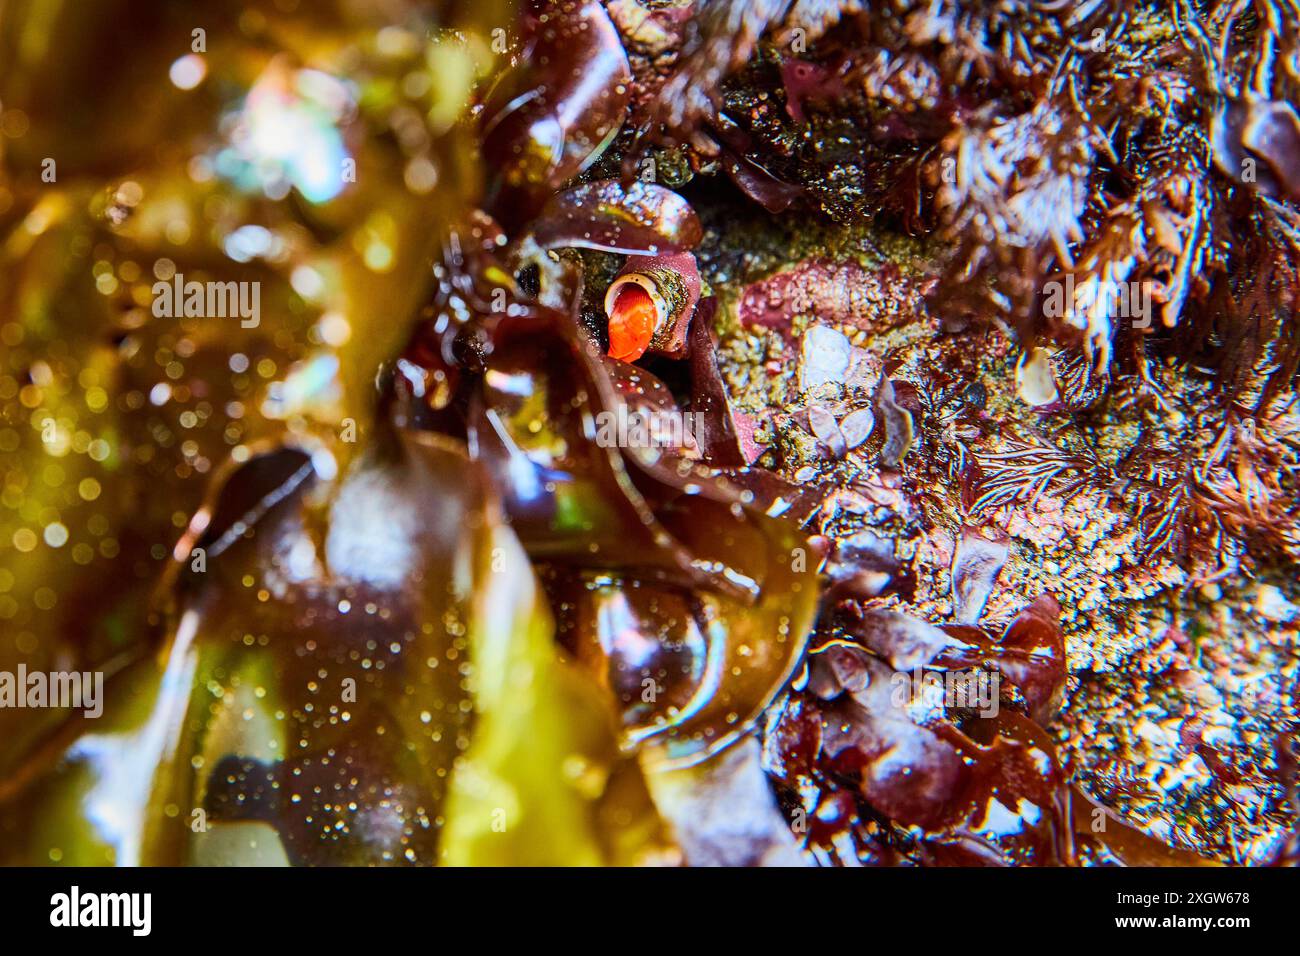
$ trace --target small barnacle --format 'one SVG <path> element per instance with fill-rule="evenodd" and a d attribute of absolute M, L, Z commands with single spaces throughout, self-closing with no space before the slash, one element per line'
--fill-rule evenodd
<path fill-rule="evenodd" d="M 999 575 L 1010 555 L 1009 540 L 1005 534 L 999 534 L 996 540 L 990 540 L 973 528 L 964 527 L 955 550 L 951 568 L 951 585 L 954 619 L 960 624 L 978 624 Z"/>
<path fill-rule="evenodd" d="M 885 426 L 885 441 L 880 458 L 882 464 L 888 467 L 897 467 L 912 446 L 915 435 L 914 421 L 910 412 L 897 404 L 894 384 L 883 374 L 876 390 L 875 401 L 877 411 Z"/>
<path fill-rule="evenodd" d="M 839 423 L 839 428 L 848 448 L 853 449 L 863 444 L 872 433 L 875 423 L 875 417 L 870 409 L 862 408 L 849 413 Z"/>
<path fill-rule="evenodd" d="M 846 452 L 848 447 L 847 442 L 833 414 L 823 406 L 817 405 L 811 405 L 807 411 L 810 430 L 826 448 L 834 458 L 842 458 Z"/>
<path fill-rule="evenodd" d="M 1018 396 L 1030 406 L 1039 407 L 1051 405 L 1060 398 L 1052 370 L 1051 355 L 1046 348 L 1034 347 L 1025 351 L 1021 356 L 1016 367 L 1016 387 Z"/>

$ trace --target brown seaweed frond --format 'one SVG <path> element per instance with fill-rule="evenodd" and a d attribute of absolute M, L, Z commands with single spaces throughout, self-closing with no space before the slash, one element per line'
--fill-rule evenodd
<path fill-rule="evenodd" d="M 973 78 L 992 79 L 1011 85 L 1028 77 L 1051 74 L 1062 52 L 1074 46 L 1078 38 L 1103 21 L 1120 27 L 1126 18 L 1126 4 L 1116 4 L 1109 0 L 1046 0 L 1029 0 L 995 4 L 965 0 L 914 0 L 906 5 L 901 15 L 904 36 L 916 47 L 933 44 L 935 60 L 950 83 L 965 87 Z"/>
<path fill-rule="evenodd" d="M 1192 313 L 1186 334 L 1176 342 L 1178 351 L 1186 359 L 1213 372 L 1224 401 L 1251 402 L 1257 413 L 1293 385 L 1300 359 L 1300 275 L 1297 271 L 1297 249 L 1286 239 L 1287 217 L 1295 215 L 1282 205 L 1268 200 L 1257 231 L 1239 236 L 1233 251 L 1233 270 L 1215 275 L 1208 295 Z"/>
<path fill-rule="evenodd" d="M 777 37 L 777 43 L 792 45 L 796 38 L 810 43 L 823 36 L 844 18 L 862 13 L 869 5 L 865 0 L 794 0 L 787 17 L 785 26 Z"/>
<path fill-rule="evenodd" d="M 1257 287 L 1263 299 L 1255 302 L 1256 308 L 1272 315 L 1267 319 L 1272 331 L 1268 362 L 1268 377 L 1256 406 L 1257 412 L 1285 390 L 1290 390 L 1300 370 L 1300 213 L 1293 207 L 1272 200 L 1264 199 L 1265 234 L 1269 239 L 1265 262 Z"/>
<path fill-rule="evenodd" d="M 1113 202 L 1100 214 L 1088 240 L 1076 252 L 1074 265 L 1047 276 L 1045 289 L 1066 288 L 1065 305 L 1045 295 L 1040 312 L 1043 328 L 1068 341 L 1079 337 L 1086 353 L 1100 371 L 1108 368 L 1115 340 L 1122 335 L 1151 335 L 1179 324 L 1189 303 L 1205 301 L 1214 278 L 1226 274 L 1226 243 L 1222 237 L 1219 197 L 1207 180 L 1207 170 L 1186 144 L 1159 147 L 1147 159 L 1144 179 L 1133 197 Z"/>
<path fill-rule="evenodd" d="M 1172 8 L 1185 44 L 1196 58 L 1202 92 L 1213 105 L 1214 121 L 1212 135 L 1218 165 L 1229 176 L 1241 181 L 1253 182 L 1261 191 L 1277 196 L 1279 189 L 1295 198 L 1300 185 L 1300 156 L 1293 149 L 1300 126 L 1293 106 L 1300 91 L 1300 70 L 1295 65 L 1295 55 L 1300 50 L 1300 4 L 1296 0 L 1236 0 L 1215 5 L 1202 23 L 1187 0 L 1178 0 Z M 1264 164 L 1263 178 L 1242 181 L 1240 160 L 1245 159 Z"/>
<path fill-rule="evenodd" d="M 1199 125 L 1204 128 L 1206 155 L 1218 175 L 1200 178 L 1217 207 L 1210 218 L 1221 233 L 1222 253 L 1216 254 L 1210 292 L 1195 311 L 1189 336 L 1178 344 L 1183 355 L 1213 369 L 1226 400 L 1233 401 L 1250 392 L 1257 394 L 1256 412 L 1292 384 L 1300 357 L 1300 331 L 1296 316 L 1297 291 L 1296 258 L 1300 252 L 1294 207 L 1287 203 L 1300 199 L 1300 120 L 1294 108 L 1300 88 L 1300 4 L 1293 0 L 1242 0 L 1214 5 L 1202 19 L 1188 0 L 1179 0 L 1172 8 L 1183 43 L 1191 53 L 1202 106 Z M 1268 380 L 1261 391 L 1257 385 L 1262 375 Z M 1223 273 L 1222 262 L 1228 261 L 1230 274 Z"/>
<path fill-rule="evenodd" d="M 1179 6 L 1178 27 L 1187 52 L 1164 46 L 1150 49 L 1154 70 L 1119 43 L 1106 56 L 1086 56 L 1080 47 L 1058 59 L 1049 83 L 1028 108 L 1016 114 L 1014 97 L 991 98 L 945 136 L 939 159 L 948 165 L 934 201 L 943 237 L 956 248 L 933 297 L 948 320 L 989 314 L 1014 328 L 1025 347 L 1044 337 L 1081 346 L 1101 371 L 1108 367 L 1117 336 L 1175 328 L 1191 310 L 1196 320 L 1176 344 L 1183 356 L 1220 370 L 1229 397 L 1240 391 L 1257 363 L 1269 358 L 1275 367 L 1269 397 L 1294 377 L 1300 342 L 1286 290 L 1294 285 L 1294 249 L 1278 241 L 1291 208 L 1280 201 L 1300 179 L 1300 124 L 1289 101 L 1297 87 L 1295 53 L 1300 47 L 1296 2 L 1242 2 L 1218 5 L 1204 23 L 1190 3 Z M 1051 315 L 1043 309 L 1045 288 L 1070 281 L 1068 308 Z M 1133 316 L 1115 308 L 1114 289 L 1154 305 Z M 942 17 L 953 5 L 935 3 L 933 17 Z"/>
<path fill-rule="evenodd" d="M 644 132 L 646 136 L 710 147 L 706 128 L 717 123 L 723 81 L 753 58 L 763 35 L 779 25 L 783 28 L 772 37 L 778 46 L 796 53 L 802 52 L 847 17 L 862 14 L 867 6 L 864 0 L 707 0 L 700 4 L 700 14 L 692 19 L 678 59 L 659 92 Z"/>
<path fill-rule="evenodd" d="M 1032 341 L 1038 331 L 1028 321 L 1045 273 L 1053 260 L 1072 265 L 1071 244 L 1084 240 L 1083 218 L 1089 197 L 1089 177 L 1097 152 L 1105 148 L 1099 131 L 1087 113 L 1080 112 L 1070 95 L 1061 94 L 1038 100 L 1027 112 L 1007 116 L 996 103 L 981 109 L 966 127 L 952 132 L 942 144 L 949 172 L 935 200 L 942 221 L 941 236 L 958 246 L 937 290 L 938 307 L 946 313 L 992 314 L 1015 326 L 1025 341 Z"/>
<path fill-rule="evenodd" d="M 717 118 L 722 81 L 751 58 L 764 31 L 783 21 L 792 0 L 711 0 L 702 6 L 699 16 L 694 19 L 677 63 L 660 90 L 647 124 L 646 135 L 687 143 Z"/>

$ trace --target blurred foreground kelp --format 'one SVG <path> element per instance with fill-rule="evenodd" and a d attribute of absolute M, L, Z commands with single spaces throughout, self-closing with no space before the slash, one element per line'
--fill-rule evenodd
<path fill-rule="evenodd" d="M 176 6 L 17 4 L 0 7 L 3 42 L 6 427 L 5 535 L 19 552 L 4 568 L 5 669 L 106 671 L 110 691 L 102 720 L 63 710 L 1 710 L 5 856 L 8 862 L 592 863 L 676 858 L 599 673 L 559 659 L 550 609 L 485 473 L 466 453 L 474 432 L 443 436 L 416 427 L 392 380 L 415 367 L 395 358 L 420 326 L 442 335 L 468 321 L 460 283 L 484 188 L 470 93 L 502 69 L 495 37 L 519 31 L 513 13 L 494 5 L 208 5 L 200 19 Z M 751 725 L 791 670 L 812 618 L 813 572 L 787 570 L 799 539 L 750 507 L 721 480 L 644 461 L 638 490 L 619 451 L 586 452 L 575 434 L 569 457 L 549 460 L 547 485 L 573 484 L 519 506 L 550 529 L 537 547 L 602 607 L 635 588 L 653 602 L 636 610 L 694 640 L 672 681 L 673 703 L 638 714 L 637 738 L 671 737 L 642 761 L 693 764 Z M 556 312 L 520 305 L 503 315 L 520 326 L 497 333 L 500 362 L 526 349 L 577 349 L 576 329 Z M 214 316 L 181 303 L 188 282 L 252 284 L 259 314 Z M 583 351 L 556 355 L 550 373 L 597 377 L 574 401 L 616 402 L 601 364 Z M 527 407 L 513 424 L 531 431 L 587 427 L 559 405 L 549 425 Z M 716 685 L 742 652 L 750 672 Z M 176 287 L 175 307 L 159 308 L 158 284 Z M 681 603 L 692 584 L 714 591 Z"/>

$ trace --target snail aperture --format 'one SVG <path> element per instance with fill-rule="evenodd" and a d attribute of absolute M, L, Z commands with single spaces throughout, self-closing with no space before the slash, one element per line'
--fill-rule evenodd
<path fill-rule="evenodd" d="M 631 256 L 608 288 L 604 303 L 609 322 L 609 355 L 624 361 L 634 362 L 647 352 L 674 357 L 685 355 L 688 324 L 700 297 L 701 283 L 694 255 L 687 251 L 655 256 Z"/>

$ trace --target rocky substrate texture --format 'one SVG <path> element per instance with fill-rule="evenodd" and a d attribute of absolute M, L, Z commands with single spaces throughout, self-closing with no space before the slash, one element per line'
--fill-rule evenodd
<path fill-rule="evenodd" d="M 881 372 L 913 402 L 914 437 L 896 467 L 913 513 L 911 539 L 898 547 L 914 578 L 914 591 L 879 601 L 932 623 L 956 622 L 952 565 L 963 535 L 973 534 L 1006 550 L 979 621 L 998 631 L 1037 595 L 1047 592 L 1059 599 L 1069 668 L 1066 700 L 1052 732 L 1083 788 L 1161 841 L 1231 863 L 1263 863 L 1297 822 L 1286 788 L 1288 734 L 1295 728 L 1300 670 L 1300 589 L 1292 564 L 1219 551 L 1209 560 L 1187 561 L 1167 552 L 1151 553 L 1140 500 L 1117 472 L 1141 425 L 1163 429 L 1166 442 L 1180 440 L 1176 416 L 1143 415 L 1116 398 L 1098 409 L 1034 408 L 1017 395 L 1017 347 L 999 330 L 945 331 L 925 307 L 925 248 L 883 237 L 852 228 L 786 232 L 754 219 L 738 231 L 719 210 L 700 255 L 722 308 L 720 360 L 740 418 L 753 423 L 753 455 L 794 482 L 820 484 L 828 502 L 818 520 L 840 545 L 871 525 L 873 516 L 853 513 L 862 489 L 880 482 L 883 427 L 864 440 L 855 416 L 875 417 Z M 1161 383 L 1171 405 L 1194 406 L 1205 384 L 1169 373 Z"/>

